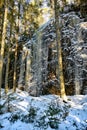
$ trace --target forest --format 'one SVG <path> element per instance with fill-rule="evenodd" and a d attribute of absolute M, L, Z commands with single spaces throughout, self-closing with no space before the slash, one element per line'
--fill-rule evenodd
<path fill-rule="evenodd" d="M 87 130 L 87 0 L 0 0 L 0 130 L 53 130 Z"/>

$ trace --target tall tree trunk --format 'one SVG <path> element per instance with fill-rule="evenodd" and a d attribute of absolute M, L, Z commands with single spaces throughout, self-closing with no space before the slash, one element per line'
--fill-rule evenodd
<path fill-rule="evenodd" d="M 42 93 L 42 45 L 41 47 L 42 43 L 42 32 L 37 31 L 37 53 L 38 51 L 37 56 L 37 70 L 35 71 L 37 71 L 36 75 L 37 73 L 36 77 L 37 75 L 37 91 L 36 89 L 37 93 L 37 96 L 40 96 Z"/>
<path fill-rule="evenodd" d="M 14 65 L 14 69 L 13 82 L 13 92 L 17 91 L 16 90 L 16 86 L 17 76 L 16 72 L 17 60 L 17 55 L 18 43 L 18 34 L 16 34 L 15 39 L 16 37 L 16 41 L 15 54 L 15 58 Z"/>
<path fill-rule="evenodd" d="M 7 20 L 8 9 L 7 4 L 7 0 L 5 0 L 5 9 L 4 18 L 3 29 L 2 36 L 1 47 L 0 60 L 0 98 L 1 96 L 1 91 L 2 81 L 2 77 L 3 65 L 4 55 L 5 41 L 6 34 Z"/>
<path fill-rule="evenodd" d="M 30 49 L 26 50 L 29 52 L 27 52 L 26 61 L 26 77 L 25 81 L 26 79 L 25 86 L 25 90 L 27 91 L 30 83 L 31 75 L 31 71 L 30 73 L 31 69 L 31 50 Z"/>
<path fill-rule="evenodd" d="M 78 67 L 78 63 L 77 65 L 75 60 L 75 93 L 76 95 L 80 95 L 81 93 L 82 88 L 83 84 L 82 73 L 83 75 L 82 69 L 82 65 L 81 68 L 79 65 Z"/>
<path fill-rule="evenodd" d="M 10 29 L 10 35 L 8 47 L 7 61 L 6 68 L 5 81 L 5 93 L 7 94 L 9 90 L 8 84 L 8 80 L 9 70 L 10 58 L 10 54 L 11 50 L 10 45 L 12 42 L 12 30 L 13 24 L 11 20 Z M 12 15 L 13 17 L 13 12 Z"/>
<path fill-rule="evenodd" d="M 7 95 L 9 87 L 8 86 L 8 77 L 9 69 L 10 57 L 9 58 L 10 54 L 10 49 L 8 49 L 7 60 L 6 69 L 5 82 L 5 92 Z"/>
<path fill-rule="evenodd" d="M 19 30 L 19 26 L 20 12 L 20 3 L 18 3 L 18 7 L 17 18 L 16 28 L 16 32 L 15 37 L 16 41 L 15 54 L 14 68 L 13 82 L 13 92 L 17 91 L 16 90 L 17 84 L 17 72 L 16 74 L 17 70 L 17 58 L 18 44 L 18 36 Z"/>
<path fill-rule="evenodd" d="M 24 84 L 25 79 L 24 78 L 25 66 L 25 55 L 23 51 L 22 50 L 21 56 L 21 60 L 20 71 L 18 84 L 18 88 L 20 89 Z"/>
<path fill-rule="evenodd" d="M 4 7 L 2 6 L 0 6 L 0 45 L 1 46 L 2 37 L 3 25 L 4 14 L 3 13 Z M 0 51 L 1 51 L 1 47 L 0 47 Z"/>
<path fill-rule="evenodd" d="M 56 0 L 54 1 L 55 13 L 55 20 L 56 34 L 56 39 L 57 45 L 58 59 L 58 74 L 59 78 L 60 90 L 61 98 L 63 98 L 65 100 L 66 99 L 65 86 L 64 82 L 63 69 L 62 57 L 62 53 L 61 42 L 61 34 L 60 33 L 61 31 L 59 23 L 59 18 L 60 20 L 59 15 L 59 11 L 60 7 L 58 6 L 60 6 L 58 1 Z"/>

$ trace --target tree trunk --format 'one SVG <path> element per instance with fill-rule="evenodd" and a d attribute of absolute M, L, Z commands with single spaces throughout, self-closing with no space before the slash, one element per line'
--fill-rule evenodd
<path fill-rule="evenodd" d="M 16 71 L 17 59 L 17 55 L 18 43 L 18 34 L 16 34 L 16 38 L 15 36 L 16 40 L 16 44 L 15 51 L 15 58 L 14 65 L 14 69 L 13 82 L 13 92 L 17 91 L 16 90 L 16 86 L 17 76 Z"/>
<path fill-rule="evenodd" d="M 9 76 L 8 78 L 9 74 L 9 70 L 10 58 L 10 54 L 11 50 L 10 45 L 12 41 L 12 31 L 13 23 L 11 21 L 10 28 L 10 37 L 8 43 L 9 41 L 8 48 L 7 61 L 6 68 L 5 81 L 5 93 L 7 94 L 9 90 L 8 84 L 8 80 Z M 13 17 L 13 12 L 12 15 Z"/>
<path fill-rule="evenodd" d="M 23 51 L 21 54 L 21 58 L 20 71 L 19 77 L 18 86 L 19 90 L 24 84 L 24 79 L 25 81 L 24 77 L 25 67 L 25 55 Z"/>
<path fill-rule="evenodd" d="M 62 54 L 61 41 L 61 34 L 60 33 L 61 31 L 59 23 L 59 2 L 56 0 L 54 1 L 55 13 L 55 20 L 56 34 L 56 39 L 57 45 L 58 59 L 58 73 L 59 79 L 60 89 L 61 99 L 62 97 L 65 101 L 66 98 L 65 87 L 64 81 L 63 70 L 62 58 Z"/>
<path fill-rule="evenodd" d="M 10 57 L 9 58 L 10 54 L 10 49 L 8 49 L 7 61 L 6 68 L 5 83 L 5 92 L 7 95 L 9 87 L 8 86 L 8 77 L 9 69 Z"/>
<path fill-rule="evenodd" d="M 31 71 L 30 73 L 31 69 L 31 50 L 30 49 L 26 50 L 29 52 L 27 52 L 26 61 L 26 80 L 25 78 L 26 82 L 25 84 L 26 88 L 25 88 L 27 92 L 30 82 L 31 76 Z"/>
<path fill-rule="evenodd" d="M 3 65 L 4 55 L 5 43 L 6 31 L 7 23 L 7 19 L 8 9 L 7 4 L 7 0 L 5 0 L 5 9 L 4 18 L 3 29 L 2 36 L 1 47 L 0 60 L 0 98 L 1 96 L 1 91 L 2 81 L 2 77 Z"/>
<path fill-rule="evenodd" d="M 19 30 L 19 26 L 20 12 L 20 3 L 18 3 L 17 9 L 18 7 L 17 18 L 17 23 L 15 23 L 16 25 L 16 31 L 15 38 L 16 42 L 15 53 L 15 58 L 14 65 L 14 69 L 13 82 L 13 92 L 17 91 L 16 90 L 17 84 L 17 55 L 18 51 L 17 53 L 18 49 L 18 36 Z"/>
<path fill-rule="evenodd" d="M 37 96 L 40 96 L 42 93 L 42 45 L 41 47 L 42 43 L 42 36 L 41 32 L 37 31 L 37 71 L 36 69 L 37 73 L 37 76 L 36 74 L 37 78 Z"/>

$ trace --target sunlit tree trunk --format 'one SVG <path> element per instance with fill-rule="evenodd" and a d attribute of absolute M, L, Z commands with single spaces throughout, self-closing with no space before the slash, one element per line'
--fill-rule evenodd
<path fill-rule="evenodd" d="M 10 29 L 10 35 L 8 47 L 7 58 L 6 68 L 5 81 L 5 93 L 7 94 L 9 90 L 8 81 L 8 77 L 9 79 L 8 75 L 9 77 L 9 70 L 10 58 L 10 54 L 11 50 L 10 45 L 12 42 L 12 30 L 13 22 L 11 20 Z M 13 12 L 12 15 L 13 17 Z"/>
<path fill-rule="evenodd" d="M 20 3 L 18 3 L 18 9 L 17 16 L 16 29 L 15 40 L 16 40 L 15 53 L 15 58 L 14 65 L 14 69 L 13 82 L 13 92 L 17 91 L 16 90 L 17 84 L 17 72 L 16 74 L 17 70 L 17 58 L 18 44 L 18 37 L 19 29 L 19 25 L 20 11 Z"/>
<path fill-rule="evenodd" d="M 15 39 L 16 37 L 16 41 L 15 54 L 15 58 L 14 65 L 14 69 L 13 82 L 13 92 L 17 91 L 16 90 L 16 84 L 17 76 L 16 72 L 17 60 L 17 55 L 18 43 L 18 34 L 16 34 Z"/>
<path fill-rule="evenodd" d="M 7 94 L 9 90 L 8 83 L 8 79 L 9 69 L 10 57 L 9 58 L 10 54 L 10 47 L 8 50 L 7 58 L 6 69 L 5 82 L 5 93 Z"/>
<path fill-rule="evenodd" d="M 2 78 L 3 64 L 4 55 L 5 41 L 6 34 L 7 20 L 8 9 L 7 4 L 7 0 L 5 0 L 5 6 L 4 19 L 3 27 L 2 36 L 1 46 L 0 59 L 0 98 L 1 96 L 1 90 L 2 82 Z"/>
<path fill-rule="evenodd" d="M 54 1 L 55 13 L 55 20 L 56 34 L 56 39 L 57 45 L 58 59 L 58 74 L 59 78 L 60 90 L 61 98 L 63 98 L 65 100 L 66 99 L 65 86 L 64 82 L 63 69 L 62 57 L 62 53 L 61 42 L 61 36 L 60 31 L 61 33 L 59 22 L 59 10 L 60 6 L 59 8 L 59 2 L 56 0 Z"/>

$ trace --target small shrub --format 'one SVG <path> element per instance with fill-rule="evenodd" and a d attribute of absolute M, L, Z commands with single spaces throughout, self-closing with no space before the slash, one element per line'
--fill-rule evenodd
<path fill-rule="evenodd" d="M 2 108 L 3 110 L 4 105 L 1 105 L 0 103 L 0 114 L 3 114 Z"/>
<path fill-rule="evenodd" d="M 62 110 L 57 107 L 54 106 L 54 104 L 51 104 L 48 109 L 47 111 L 47 115 L 50 116 L 56 115 L 57 114 L 61 112 Z"/>
<path fill-rule="evenodd" d="M 35 119 L 36 113 L 36 109 L 32 107 L 29 109 L 29 110 L 27 115 L 22 115 L 21 118 L 22 116 L 21 121 L 24 122 L 29 123 L 33 123 Z"/>
<path fill-rule="evenodd" d="M 29 122 L 33 123 L 36 115 L 36 111 L 35 108 L 31 107 L 29 110 L 29 115 L 28 113 L 29 118 Z"/>
<path fill-rule="evenodd" d="M 46 130 L 48 126 L 48 122 L 46 122 L 45 118 L 46 120 L 46 116 L 44 115 L 40 117 L 36 122 L 36 126 L 42 129 Z"/>
<path fill-rule="evenodd" d="M 28 115 L 22 115 L 20 120 L 23 122 L 29 123 L 29 120 Z"/>
<path fill-rule="evenodd" d="M 54 118 L 49 118 L 49 126 L 54 129 L 58 129 L 59 120 L 57 118 L 53 117 Z"/>
<path fill-rule="evenodd" d="M 13 113 L 9 119 L 9 121 L 13 123 L 17 121 L 19 118 L 20 120 L 20 113 L 15 113 L 14 115 Z"/>

